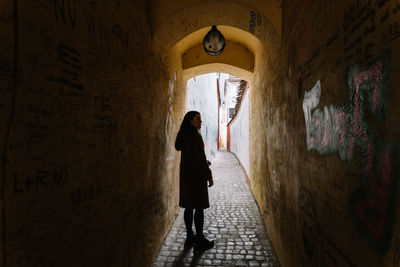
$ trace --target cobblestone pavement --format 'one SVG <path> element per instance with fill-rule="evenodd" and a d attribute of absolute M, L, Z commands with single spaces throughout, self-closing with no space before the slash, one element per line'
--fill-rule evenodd
<path fill-rule="evenodd" d="M 183 249 L 186 236 L 186 231 L 183 219 L 183 209 L 181 209 L 169 233 L 166 237 L 153 266 L 230 266 L 280 266 L 272 245 L 267 236 L 265 227 L 259 211 L 245 178 L 244 174 L 235 157 L 230 152 L 219 151 L 212 162 L 212 169 L 214 180 L 214 186 L 209 188 L 210 206 L 205 212 L 204 234 L 209 239 L 214 240 L 215 244 L 214 248 L 201 252 Z"/>

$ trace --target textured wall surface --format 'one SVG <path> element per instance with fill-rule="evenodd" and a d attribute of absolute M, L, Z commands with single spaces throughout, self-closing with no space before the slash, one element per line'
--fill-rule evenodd
<path fill-rule="evenodd" d="M 9 139 L 10 118 L 13 113 L 12 109 L 14 100 L 13 88 L 15 87 L 15 78 L 16 58 L 14 46 L 15 46 L 15 40 L 14 36 L 16 24 L 13 1 L 7 1 L 2 3 L 0 11 L 0 36 L 2 47 L 0 51 L 0 92 L 1 96 L 0 105 L 0 124 L 1 129 L 0 137 L 1 157 L 0 192 L 0 241 L 0 265 L 4 265 L 4 232 L 5 192 L 4 184 L 5 186 L 5 160 L 7 156 L 7 151 L 6 147 Z"/>
<path fill-rule="evenodd" d="M 267 228 L 283 266 L 398 266 L 400 262 L 399 180 L 400 112 L 398 101 L 400 97 L 399 83 L 400 45 L 400 3 L 396 1 L 283 1 L 283 22 L 282 45 L 277 61 L 262 61 L 256 68 L 257 72 L 252 82 L 251 109 L 251 153 L 252 189 L 266 221 Z"/>
<path fill-rule="evenodd" d="M 250 90 L 247 88 L 246 92 L 243 96 L 240 108 L 234 119 L 229 123 L 228 127 L 230 128 L 228 132 L 230 133 L 229 141 L 229 145 L 230 151 L 234 153 L 237 156 L 246 172 L 246 173 L 249 178 L 251 177 L 250 168 L 249 145 L 249 96 Z"/>
<path fill-rule="evenodd" d="M 2 42 L 0 69 L 2 123 L 1 142 L 6 144 L 2 176 L 2 196 L 6 207 L 0 216 L 5 223 L 5 256 L 2 266 L 145 266 L 150 264 L 176 212 L 176 181 L 177 159 L 169 144 L 176 133 L 175 118 L 183 107 L 183 103 L 175 100 L 177 96 L 184 99 L 184 93 L 180 90 L 179 65 L 174 54 L 162 60 L 153 53 L 145 8 L 145 1 L 15 1 L 15 8 L 2 1 L 0 18 Z M 13 65 L 17 63 L 16 84 L 13 84 Z M 16 41 L 16 59 L 13 53 L 14 41 Z"/>
<path fill-rule="evenodd" d="M 187 84 L 187 110 L 195 110 L 200 112 L 203 123 L 202 124 L 201 133 L 203 137 L 207 159 L 211 160 L 215 155 L 218 149 L 218 105 L 217 82 L 217 73 L 211 73 L 209 74 L 201 75 L 189 80 Z"/>

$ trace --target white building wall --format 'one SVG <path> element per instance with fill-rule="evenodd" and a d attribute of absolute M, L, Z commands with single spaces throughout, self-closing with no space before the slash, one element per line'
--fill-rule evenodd
<path fill-rule="evenodd" d="M 218 149 L 218 105 L 217 82 L 217 73 L 206 74 L 198 76 L 189 80 L 187 84 L 187 111 L 193 110 L 200 111 L 203 123 L 202 124 L 201 133 L 203 137 L 207 159 L 211 160 L 215 155 Z"/>
<path fill-rule="evenodd" d="M 249 96 L 249 89 L 245 94 L 242 100 L 242 103 L 236 118 L 231 122 L 230 127 L 230 150 L 238 157 L 248 176 L 250 179 L 250 170 L 249 147 L 249 100 L 248 102 Z"/>

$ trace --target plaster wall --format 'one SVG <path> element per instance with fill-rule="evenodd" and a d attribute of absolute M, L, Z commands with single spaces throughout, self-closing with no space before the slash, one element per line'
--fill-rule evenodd
<path fill-rule="evenodd" d="M 243 96 L 239 111 L 236 115 L 234 119 L 228 124 L 229 131 L 227 132 L 231 135 L 228 138 L 229 142 L 229 146 L 230 152 L 233 152 L 237 157 L 245 170 L 247 177 L 251 178 L 250 168 L 249 145 L 249 94 L 249 90 L 247 87 L 246 92 Z"/>
<path fill-rule="evenodd" d="M 218 149 L 218 107 L 217 78 L 217 73 L 211 73 L 194 77 L 187 82 L 187 110 L 195 110 L 200 112 L 203 123 L 202 124 L 201 132 L 205 147 L 205 152 L 208 160 L 213 159 Z"/>
<path fill-rule="evenodd" d="M 3 39 L 0 54 L 0 88 L 2 95 L 0 102 L 2 130 L 0 136 L 2 151 L 2 204 L 1 222 L 6 224 L 0 230 L 2 235 L 1 266 L 150 266 L 177 211 L 177 178 L 178 158 L 171 146 L 175 139 L 177 124 L 175 120 L 183 115 L 185 92 L 182 88 L 180 57 L 173 49 L 161 58 L 152 50 L 150 30 L 144 1 L 2 1 L 0 5 L 0 35 Z"/>
<path fill-rule="evenodd" d="M 275 61 L 266 59 L 255 66 L 255 73 L 251 83 L 252 93 L 250 97 L 250 147 L 252 190 L 265 220 L 267 228 L 282 266 L 398 266 L 400 259 L 399 246 L 400 234 L 398 182 L 399 176 L 399 162 L 398 151 L 400 143 L 399 75 L 400 53 L 399 24 L 400 10 L 398 1 L 283 1 L 282 46 Z"/>

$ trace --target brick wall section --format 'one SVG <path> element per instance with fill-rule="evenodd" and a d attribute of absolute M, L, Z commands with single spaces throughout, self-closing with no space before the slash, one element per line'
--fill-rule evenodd
<path fill-rule="evenodd" d="M 397 181 L 399 177 L 398 151 L 400 143 L 400 130 L 398 123 L 400 116 L 398 101 L 400 97 L 398 88 L 400 56 L 398 49 L 400 42 L 399 19 L 400 9 L 397 1 L 329 1 L 325 3 L 314 1 L 284 1 L 282 46 L 277 61 L 270 60 L 259 63 L 252 85 L 250 121 L 252 189 L 262 212 L 270 235 L 282 266 L 396 266 L 400 263 L 399 251 L 400 237 L 398 216 L 399 196 Z"/>
<path fill-rule="evenodd" d="M 144 1 L 120 1 L 116 2 L 92 1 L 16 1 L 18 18 L 18 58 L 17 87 L 13 88 L 7 69 L 13 67 L 13 7 L 4 2 L 1 7 L 1 28 L 2 44 L 0 73 L 2 94 L 0 107 L 6 123 L 10 112 L 11 92 L 15 90 L 15 110 L 6 151 L 5 180 L 5 234 L 6 249 L 5 266 L 145 266 L 151 263 L 176 212 L 176 160 L 172 157 L 169 175 L 165 175 L 170 151 L 167 147 L 166 136 L 174 136 L 176 129 L 174 123 L 166 132 L 166 115 L 169 108 L 169 84 L 176 65 L 173 52 L 167 64 L 167 58 L 161 59 L 153 52 Z M 175 117 L 182 103 L 175 101 L 170 116 Z M 175 90 L 177 96 L 181 82 L 177 78 Z M 6 131 L 2 131 L 0 141 L 4 143 Z"/>

